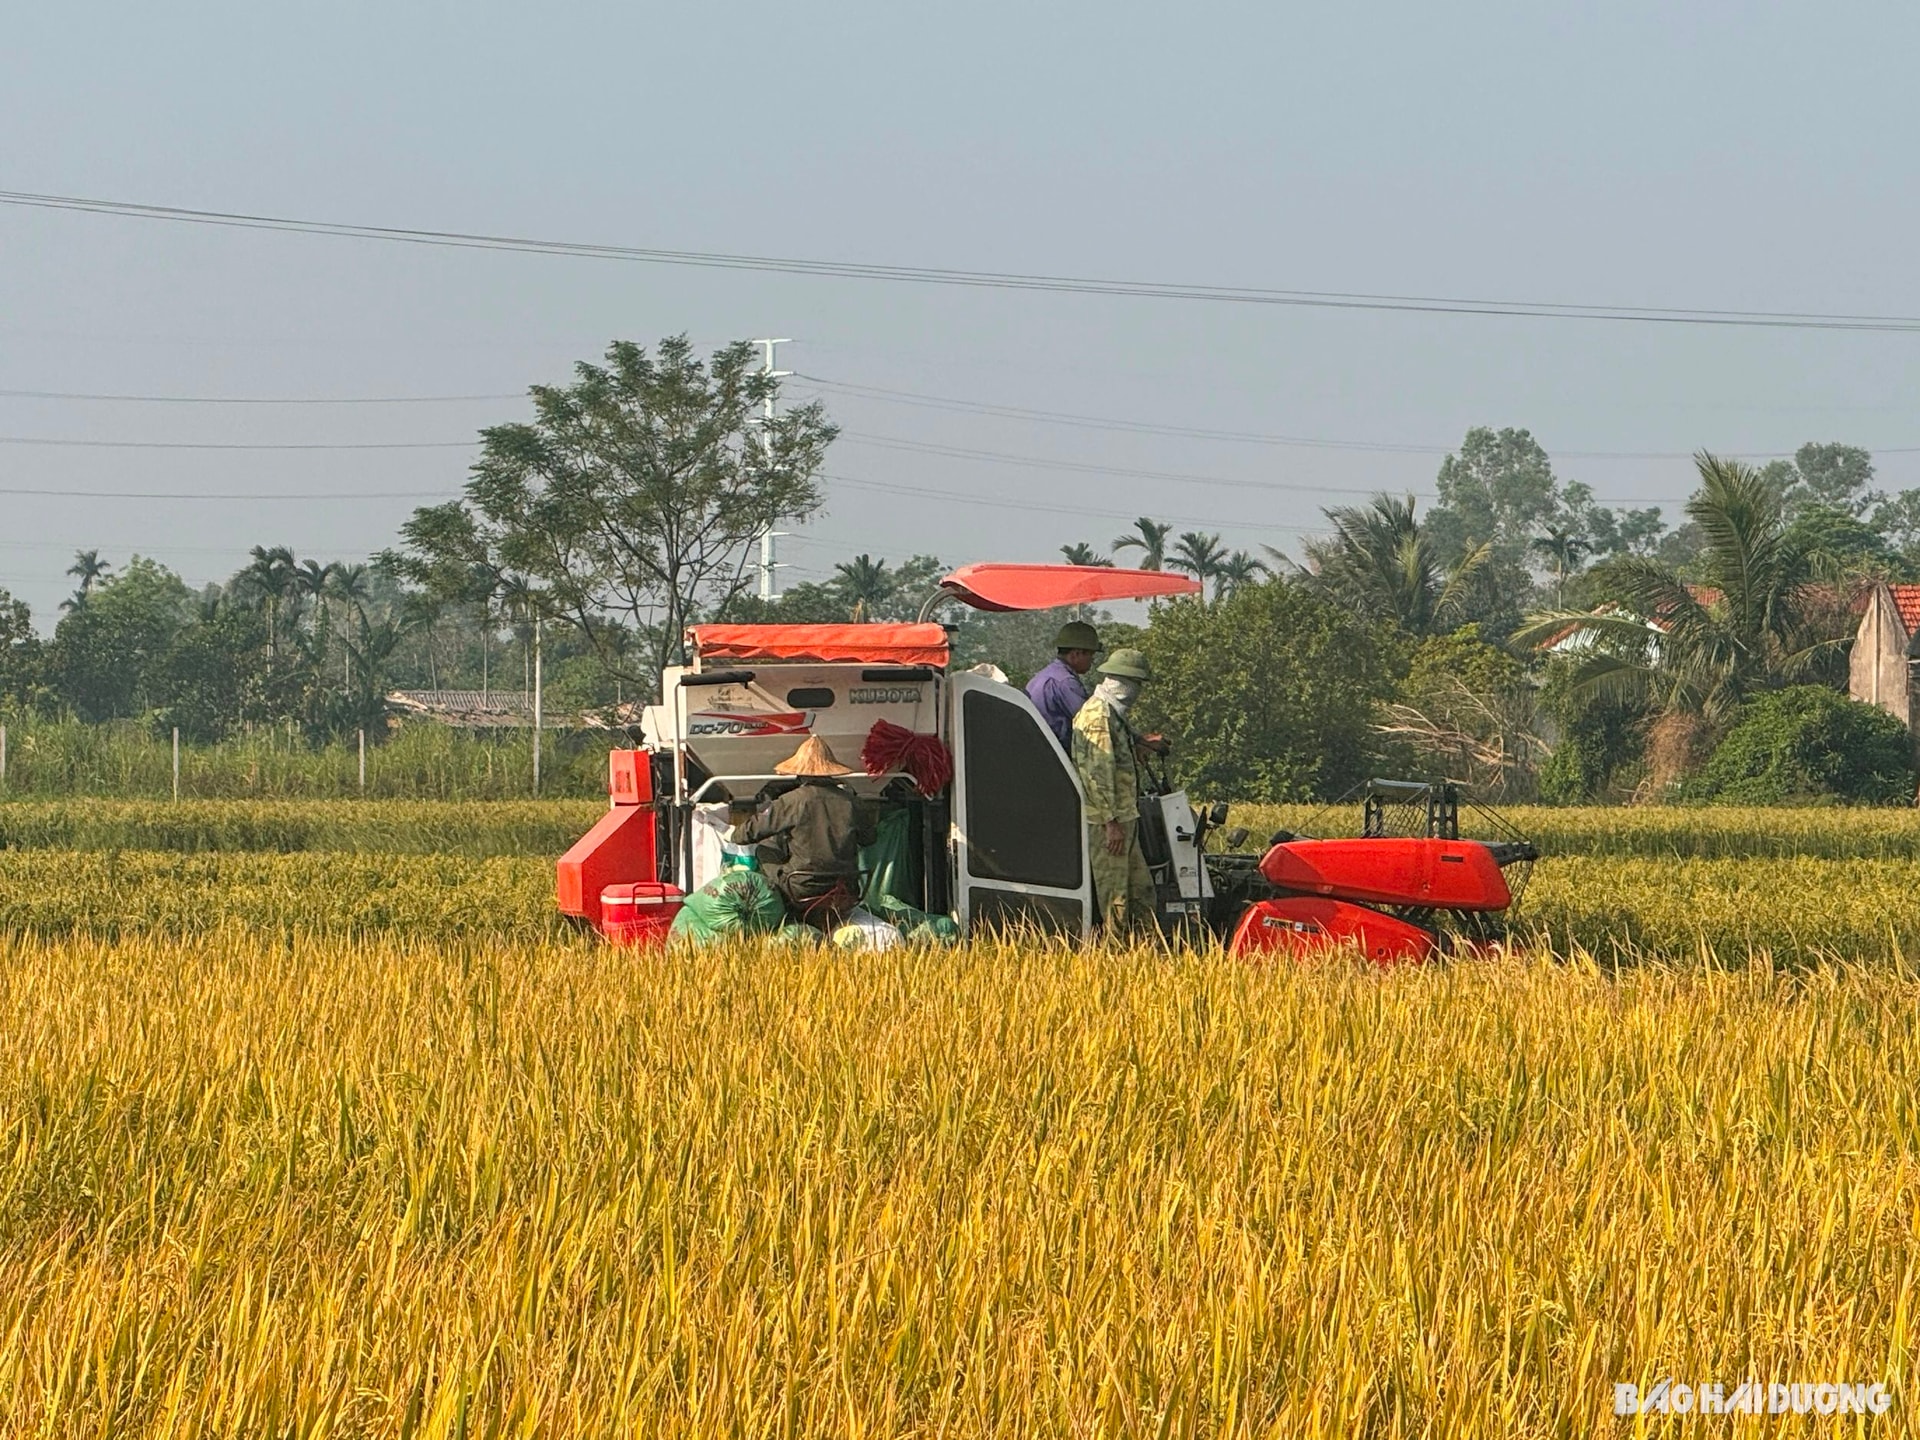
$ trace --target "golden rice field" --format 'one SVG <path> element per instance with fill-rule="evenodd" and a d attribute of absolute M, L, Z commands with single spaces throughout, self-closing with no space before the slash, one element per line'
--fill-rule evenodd
<path fill-rule="evenodd" d="M 1883 1417 L 1744 1416 L 1686 1423 L 1723 1435 L 1907 1433 L 1920 1263 L 1920 819 L 1907 812 L 1517 812 L 1548 853 L 1525 896 L 1544 940 L 1501 959 L 1382 973 L 1340 963 L 1250 966 L 1218 955 L 991 945 L 879 955 L 752 948 L 648 956 L 609 950 L 550 921 L 546 835 L 592 809 L 374 804 L 96 814 L 19 803 L 0 808 L 0 1435 L 1577 1436 L 1660 1432 L 1681 1422 L 1614 1418 L 1615 1382 L 1882 1381 L 1897 1398 Z"/>

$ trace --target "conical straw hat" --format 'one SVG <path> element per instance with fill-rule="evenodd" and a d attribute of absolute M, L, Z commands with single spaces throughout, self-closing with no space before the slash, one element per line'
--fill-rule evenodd
<path fill-rule="evenodd" d="M 826 743 L 817 736 L 809 736 L 799 747 L 792 757 L 775 765 L 774 770 L 777 774 L 797 776 L 834 777 L 854 774 L 853 770 L 837 761 Z"/>

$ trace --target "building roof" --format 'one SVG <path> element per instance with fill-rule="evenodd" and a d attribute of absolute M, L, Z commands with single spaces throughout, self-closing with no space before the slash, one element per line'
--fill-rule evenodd
<path fill-rule="evenodd" d="M 1891 594 L 1904 627 L 1910 636 L 1920 632 L 1920 584 L 1889 584 L 1887 588 Z"/>
<path fill-rule="evenodd" d="M 450 725 L 476 728 L 515 727 L 531 724 L 531 695 L 518 691 L 442 690 L 392 691 L 387 697 L 387 705 L 397 716 L 428 718 Z"/>

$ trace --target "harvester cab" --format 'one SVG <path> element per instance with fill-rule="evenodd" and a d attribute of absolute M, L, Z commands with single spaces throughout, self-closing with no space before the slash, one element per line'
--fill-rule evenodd
<path fill-rule="evenodd" d="M 948 628 L 923 624 L 695 625 L 687 633 L 688 662 L 664 673 L 660 701 L 644 713 L 642 745 L 610 754 L 610 811 L 557 864 L 558 907 L 618 940 L 658 939 L 680 899 L 721 873 L 731 823 L 786 781 L 774 771 L 807 736 L 819 736 L 842 762 L 857 767 L 845 782 L 879 811 L 896 848 L 885 870 L 891 897 L 918 910 L 951 916 L 961 930 L 1017 926 L 1080 937 L 1092 930 L 1094 915 L 1083 788 L 1070 758 L 1024 693 L 993 674 L 954 668 Z M 1068 566 L 983 564 L 964 567 L 943 579 L 939 595 L 988 611 L 1034 610 L 1198 593 L 1198 581 L 1168 572 Z M 1201 851 L 1204 829 L 1181 793 L 1149 796 L 1160 855 L 1158 877 L 1171 914 L 1200 921 L 1211 894 Z"/>

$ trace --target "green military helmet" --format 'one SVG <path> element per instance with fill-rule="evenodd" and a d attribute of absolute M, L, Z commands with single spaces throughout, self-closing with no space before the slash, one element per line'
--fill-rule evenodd
<path fill-rule="evenodd" d="M 1151 667 L 1145 653 L 1135 648 L 1124 648 L 1114 651 L 1098 669 L 1099 674 L 1145 682 L 1152 679 Z"/>
<path fill-rule="evenodd" d="M 1055 651 L 1083 650 L 1095 653 L 1101 648 L 1096 630 L 1092 625 L 1084 621 L 1072 621 L 1062 626 L 1055 639 Z"/>

